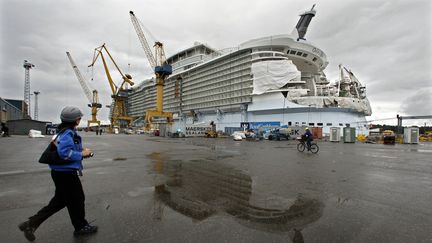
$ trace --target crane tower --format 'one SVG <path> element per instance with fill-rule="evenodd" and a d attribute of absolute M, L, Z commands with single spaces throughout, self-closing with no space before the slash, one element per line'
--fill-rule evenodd
<path fill-rule="evenodd" d="M 41 93 L 38 91 L 34 91 L 35 99 L 35 103 L 34 107 L 35 105 L 34 112 L 34 120 L 38 120 L 38 95 Z"/>
<path fill-rule="evenodd" d="M 30 116 L 30 106 L 29 108 L 30 102 L 30 69 L 36 66 L 26 60 L 24 60 L 24 62 L 23 66 L 25 69 L 25 74 L 24 93 L 23 118 L 29 118 Z"/>
<path fill-rule="evenodd" d="M 166 59 L 162 42 L 156 41 L 153 46 L 155 50 L 155 56 L 151 51 L 149 44 L 140 25 L 138 20 L 133 11 L 129 12 L 131 19 L 132 23 L 134 27 L 150 65 L 153 69 L 156 77 L 156 110 L 147 110 L 145 115 L 146 127 L 147 130 L 154 128 L 154 124 L 173 124 L 173 114 L 170 112 L 163 112 L 163 95 L 164 91 L 163 89 L 165 81 L 172 72 L 172 66 L 166 62 Z"/>

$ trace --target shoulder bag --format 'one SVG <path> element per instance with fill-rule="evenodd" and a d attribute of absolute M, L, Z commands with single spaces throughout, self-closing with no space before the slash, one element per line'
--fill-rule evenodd
<path fill-rule="evenodd" d="M 62 159 L 59 155 L 58 155 L 56 143 L 55 143 L 57 139 L 60 135 L 65 129 L 59 132 L 54 140 L 52 140 L 42 154 L 39 160 L 39 163 L 45 164 L 58 165 L 62 165 L 71 163 L 74 161 Z"/>

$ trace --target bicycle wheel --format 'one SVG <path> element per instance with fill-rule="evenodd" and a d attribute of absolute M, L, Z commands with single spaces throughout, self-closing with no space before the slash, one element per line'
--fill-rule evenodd
<path fill-rule="evenodd" d="M 299 152 L 303 152 L 305 149 L 305 144 L 303 143 L 298 143 L 297 148 L 297 149 Z"/>
<path fill-rule="evenodd" d="M 319 146 L 316 144 L 311 144 L 310 151 L 311 149 L 311 152 L 316 154 L 319 150 Z"/>

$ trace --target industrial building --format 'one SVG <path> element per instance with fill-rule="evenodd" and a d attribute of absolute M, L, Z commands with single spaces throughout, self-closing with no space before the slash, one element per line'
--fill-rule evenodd
<path fill-rule="evenodd" d="M 8 120 L 6 124 L 9 129 L 9 134 L 12 135 L 28 135 L 30 130 L 36 130 L 41 131 L 41 134 L 44 135 L 49 134 L 47 127 L 48 125 L 52 125 L 52 123 L 50 122 L 33 120 L 29 119 L 21 119 L 17 120 Z"/>
<path fill-rule="evenodd" d="M 51 124 L 51 122 L 33 120 L 23 111 L 27 111 L 27 104 L 22 100 L 5 99 L 0 97 L 0 122 L 5 123 L 9 130 L 9 135 L 27 135 L 31 129 L 38 130 L 42 132 L 42 134 L 47 134 L 47 125 Z M 24 120 L 23 116 L 26 116 Z"/>
<path fill-rule="evenodd" d="M 23 102 L 25 101 L 21 100 L 5 99 L 0 97 L 0 120 L 3 124 L 10 120 L 15 120 L 22 119 L 23 117 L 24 112 L 22 111 L 27 110 L 27 105 Z"/>

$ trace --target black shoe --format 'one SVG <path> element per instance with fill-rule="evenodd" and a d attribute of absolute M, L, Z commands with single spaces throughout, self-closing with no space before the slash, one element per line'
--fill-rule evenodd
<path fill-rule="evenodd" d="M 90 234 L 96 233 L 98 229 L 98 227 L 97 226 L 93 226 L 89 224 L 87 224 L 87 225 L 83 227 L 83 228 L 79 230 L 75 230 L 74 233 L 75 236 Z"/>
<path fill-rule="evenodd" d="M 36 238 L 34 234 L 36 228 L 34 228 L 30 226 L 28 221 L 27 221 L 18 225 L 18 228 L 22 231 L 24 232 L 24 236 L 25 236 L 27 240 L 32 241 L 34 241 Z"/>

